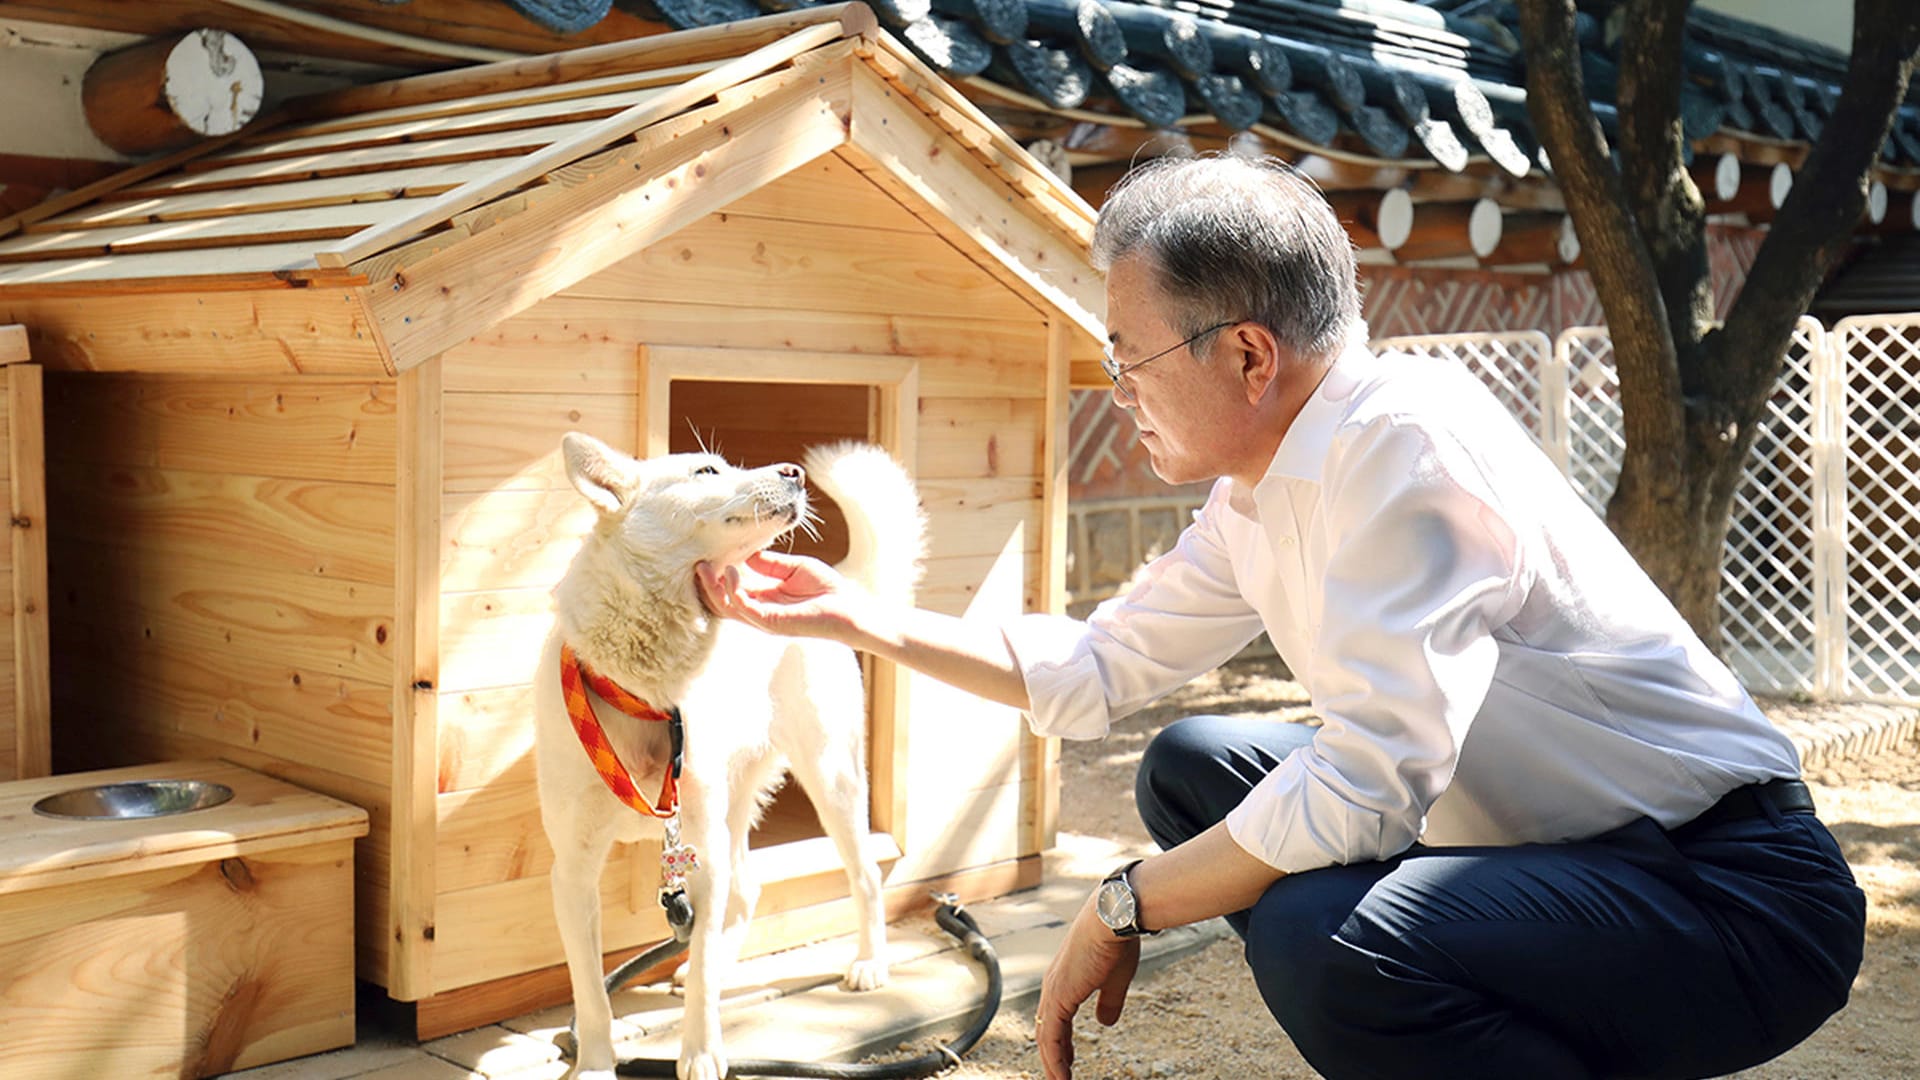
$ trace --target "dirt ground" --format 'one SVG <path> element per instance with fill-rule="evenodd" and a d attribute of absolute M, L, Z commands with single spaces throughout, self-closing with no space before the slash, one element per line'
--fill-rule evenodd
<path fill-rule="evenodd" d="M 1736 1075 L 1743 1080 L 1900 1080 L 1920 1076 L 1920 748 L 1911 743 L 1873 758 L 1808 772 L 1823 819 L 1835 833 L 1870 900 L 1867 954 L 1848 1007 L 1800 1047 L 1763 1066 Z M 1103 1030 L 1085 1008 L 1077 1024 L 1075 1076 L 1090 1079 L 1155 1077 L 1229 1080 L 1310 1078 L 1315 1076 L 1266 1012 L 1234 939 L 1217 943 L 1135 983 L 1119 1026 Z M 1063 745 L 1062 833 L 1145 843 L 1145 832 L 1133 812 L 1132 779 L 1140 754 L 1150 737 L 1171 720 L 1202 711 L 1296 718 L 1307 714 L 1304 693 L 1269 661 L 1242 659 L 1117 726 L 1106 741 Z M 1040 1076 L 1030 1008 L 1006 1009 L 952 1077 L 1000 1080 Z M 1763 701 L 1763 706 L 1805 718 L 1820 707 Z"/>

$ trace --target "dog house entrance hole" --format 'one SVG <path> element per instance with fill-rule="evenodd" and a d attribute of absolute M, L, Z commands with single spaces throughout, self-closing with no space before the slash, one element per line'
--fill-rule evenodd
<path fill-rule="evenodd" d="M 879 391 L 867 385 L 841 384 L 715 381 L 675 378 L 670 385 L 668 442 L 670 453 L 710 450 L 742 468 L 801 461 L 808 446 L 848 439 L 873 441 Z M 789 782 L 775 797 L 750 839 L 750 847 L 759 848 L 826 835 L 813 807 L 797 783 Z M 846 556 L 848 541 L 844 514 L 816 487 L 809 482 L 809 500 L 817 517 L 818 540 L 796 530 L 780 547 L 834 564 Z M 872 696 L 869 690 L 868 749 L 873 745 Z"/>

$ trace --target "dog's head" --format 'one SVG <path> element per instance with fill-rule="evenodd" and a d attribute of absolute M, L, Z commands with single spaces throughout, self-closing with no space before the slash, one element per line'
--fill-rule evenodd
<path fill-rule="evenodd" d="M 600 512 L 596 536 L 619 547 L 623 564 L 657 573 L 689 574 L 695 562 L 706 561 L 722 566 L 736 563 L 779 539 L 795 527 L 807 527 L 810 517 L 803 469 L 794 464 L 779 464 L 756 469 L 740 469 L 711 453 L 678 454 L 638 461 L 576 431 L 562 437 L 562 454 L 571 483 Z"/>

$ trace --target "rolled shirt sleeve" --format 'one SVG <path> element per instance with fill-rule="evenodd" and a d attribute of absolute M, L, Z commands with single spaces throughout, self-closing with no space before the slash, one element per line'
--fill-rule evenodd
<path fill-rule="evenodd" d="M 1130 714 L 1229 659 L 1262 630 L 1261 618 L 1239 591 L 1229 553 L 1214 522 L 1227 488 L 1222 480 L 1171 550 L 1146 566 L 1130 589 L 1102 604 L 1083 622 L 1060 616 L 1028 614 L 1005 625 L 1004 637 L 1022 672 L 1030 702 L 1030 723 L 1035 734 L 1080 739 L 1103 737 L 1114 719 Z"/>
<path fill-rule="evenodd" d="M 1523 597 L 1517 543 L 1477 464 L 1451 437 L 1388 418 L 1343 429 L 1328 449 L 1317 525 L 1327 552 L 1311 657 L 1296 675 L 1309 689 L 1323 724 L 1310 746 L 1291 755 L 1257 785 L 1226 819 L 1229 834 L 1250 854 L 1287 873 L 1388 857 L 1407 849 L 1422 833 L 1426 811 L 1449 785 L 1463 740 L 1491 685 L 1499 650 L 1491 631 L 1512 617 Z"/>

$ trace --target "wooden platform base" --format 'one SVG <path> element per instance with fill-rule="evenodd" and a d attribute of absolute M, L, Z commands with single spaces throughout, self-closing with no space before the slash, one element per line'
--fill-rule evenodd
<path fill-rule="evenodd" d="M 565 965 L 556 966 L 441 993 L 412 1003 L 416 1037 L 425 1041 L 567 1002 L 571 996 Z M 963 902 L 976 902 L 1041 884 L 1042 857 L 1033 855 L 939 877 L 889 886 L 884 893 L 889 923 L 933 908 L 932 891 L 955 892 Z M 853 930 L 852 901 L 843 899 L 757 917 L 743 953 L 753 955 L 800 940 L 817 940 Z M 609 953 L 604 958 L 607 971 L 654 945 L 650 944 Z M 643 974 L 637 982 L 663 978 L 678 960 L 661 965 L 660 970 Z"/>

